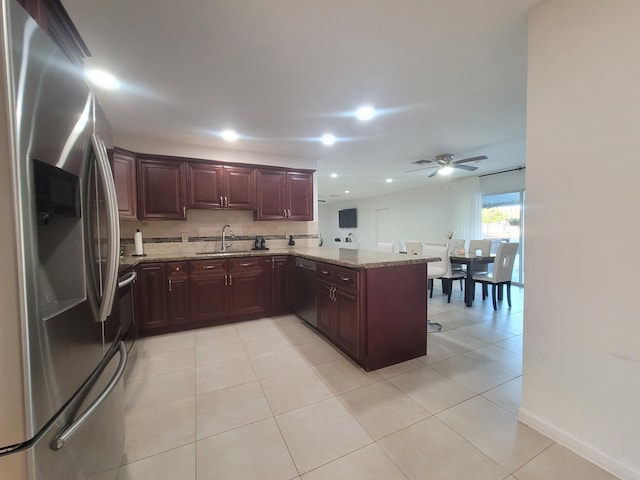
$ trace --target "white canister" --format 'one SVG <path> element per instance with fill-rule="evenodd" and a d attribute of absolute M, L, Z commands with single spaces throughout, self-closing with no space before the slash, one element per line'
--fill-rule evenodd
<path fill-rule="evenodd" d="M 142 256 L 144 253 L 143 249 L 143 245 L 142 234 L 138 228 L 134 236 L 134 254 L 138 256 Z"/>

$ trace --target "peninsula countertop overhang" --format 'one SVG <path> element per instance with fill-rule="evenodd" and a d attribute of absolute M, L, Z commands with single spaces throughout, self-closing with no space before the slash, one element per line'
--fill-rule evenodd
<path fill-rule="evenodd" d="M 322 247 L 303 247 L 301 248 L 283 248 L 279 249 L 218 252 L 183 252 L 148 254 L 143 257 L 125 256 L 121 264 L 121 269 L 127 267 L 134 266 L 140 263 L 175 261 L 207 260 L 215 258 L 231 258 L 257 256 L 288 255 L 342 266 L 357 269 L 368 269 L 413 264 L 418 264 L 439 261 L 440 257 L 408 256 L 410 255 L 355 249 L 334 248 Z"/>

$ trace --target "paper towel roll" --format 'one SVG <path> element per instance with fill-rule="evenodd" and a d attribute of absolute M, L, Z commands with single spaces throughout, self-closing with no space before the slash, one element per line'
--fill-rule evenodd
<path fill-rule="evenodd" d="M 144 254 L 143 249 L 142 233 L 141 233 L 139 229 L 138 228 L 134 236 L 134 254 L 140 256 Z"/>

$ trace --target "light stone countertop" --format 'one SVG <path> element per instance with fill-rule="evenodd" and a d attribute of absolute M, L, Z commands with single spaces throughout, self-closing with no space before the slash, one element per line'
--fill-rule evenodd
<path fill-rule="evenodd" d="M 215 258 L 229 258 L 253 256 L 284 255 L 291 255 L 299 257 L 357 269 L 363 269 L 378 268 L 401 265 L 425 263 L 439 261 L 438 257 L 409 256 L 405 254 L 400 254 L 354 249 L 345 249 L 326 247 L 296 247 L 265 250 L 233 251 L 223 253 L 215 252 L 208 254 L 189 252 L 150 254 L 144 257 L 126 256 L 121 261 L 120 270 L 141 263 L 175 261 L 207 260 Z"/>

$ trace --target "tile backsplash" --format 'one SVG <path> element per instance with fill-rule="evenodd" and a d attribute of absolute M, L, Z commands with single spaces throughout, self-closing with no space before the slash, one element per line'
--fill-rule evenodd
<path fill-rule="evenodd" d="M 248 250 L 253 247 L 256 236 L 264 237 L 269 248 L 286 248 L 288 241 L 288 235 L 292 234 L 297 246 L 318 246 L 318 222 L 272 221 L 253 221 L 253 211 L 229 210 L 202 210 L 195 209 L 187 211 L 187 221 L 152 221 L 120 220 L 121 247 L 125 249 L 125 254 L 131 254 L 134 250 L 133 240 L 136 229 L 140 229 L 143 237 L 144 253 L 194 253 L 219 249 L 221 245 L 221 232 L 225 224 L 230 224 L 235 236 L 233 243 L 233 249 Z M 183 233 L 187 235 L 188 241 L 182 242 Z"/>

